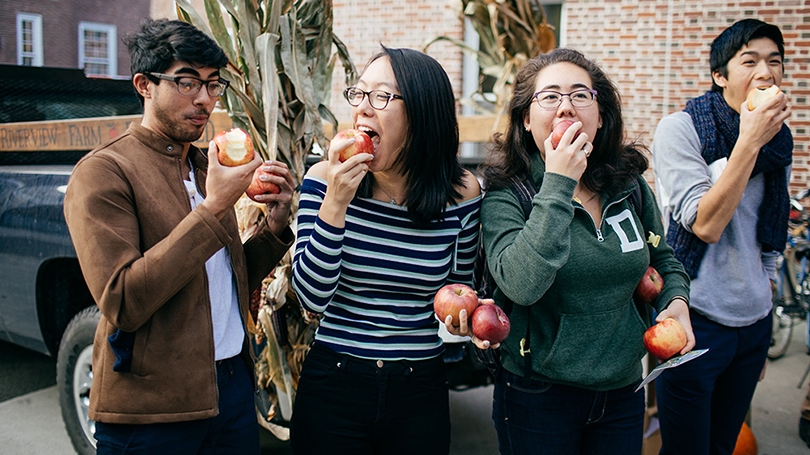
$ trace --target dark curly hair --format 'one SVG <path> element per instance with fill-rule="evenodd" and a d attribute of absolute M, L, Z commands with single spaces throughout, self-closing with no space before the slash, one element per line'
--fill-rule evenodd
<path fill-rule="evenodd" d="M 511 99 L 508 106 L 508 127 L 505 134 L 496 133 L 493 137 L 489 155 L 481 170 L 486 189 L 506 188 L 513 177 L 522 178 L 530 174 L 530 155 L 540 152 L 531 133 L 524 129 L 524 119 L 533 101 L 537 76 L 544 68 L 559 63 L 571 63 L 584 69 L 589 75 L 597 94 L 596 101 L 603 124 L 592 141 L 593 151 L 588 160 L 588 165 L 581 179 L 581 183 L 591 190 L 597 192 L 615 193 L 626 187 L 629 183 L 648 168 L 647 147 L 634 141 L 626 144 L 620 96 L 616 87 L 599 66 L 574 49 L 558 48 L 546 54 L 540 55 L 527 61 L 517 74 Z"/>

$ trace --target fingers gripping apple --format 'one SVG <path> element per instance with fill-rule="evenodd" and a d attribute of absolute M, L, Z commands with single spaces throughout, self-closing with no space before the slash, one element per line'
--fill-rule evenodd
<path fill-rule="evenodd" d="M 217 134 L 214 139 L 218 149 L 218 159 L 223 166 L 237 166 L 252 162 L 255 153 L 252 141 L 249 135 L 244 131 L 239 128 L 234 128 L 228 131 L 224 131 Z"/>
<path fill-rule="evenodd" d="M 459 283 L 452 283 L 446 285 L 439 289 L 434 298 L 434 310 L 439 320 L 445 322 L 447 315 L 453 316 L 452 325 L 457 328 L 460 323 L 459 314 L 462 309 L 466 310 L 467 316 L 469 319 L 478 305 L 478 296 L 472 288 L 466 285 Z"/>
<path fill-rule="evenodd" d="M 747 106 L 749 110 L 753 110 L 764 103 L 777 95 L 781 90 L 775 85 L 768 87 L 758 87 L 753 89 L 748 93 L 747 100 Z"/>
<path fill-rule="evenodd" d="M 375 153 L 373 142 L 369 135 L 362 131 L 355 129 L 348 129 L 337 133 L 334 139 L 337 140 L 346 140 L 354 138 L 355 142 L 339 152 L 339 162 L 344 162 L 356 154 L 363 153 L 373 154 Z"/>
<path fill-rule="evenodd" d="M 567 130 L 574 122 L 569 120 L 562 120 L 553 127 L 551 137 L 552 146 L 556 150 L 563 135 Z M 572 139 L 572 141 L 578 137 L 582 130 L 577 131 Z"/>
<path fill-rule="evenodd" d="M 280 193 L 280 187 L 274 183 L 262 181 L 260 177 L 265 174 L 271 175 L 262 170 L 263 166 L 261 166 L 255 170 L 252 181 L 245 192 L 249 198 L 257 202 L 264 202 L 262 201 L 257 201 L 256 196 L 264 194 L 276 194 Z"/>
<path fill-rule="evenodd" d="M 498 306 L 494 304 L 482 304 L 477 307 L 472 315 L 471 327 L 474 335 L 481 340 L 486 340 L 493 344 L 500 343 L 506 339 L 511 329 L 511 324 L 509 319 L 505 312 Z"/>
<path fill-rule="evenodd" d="M 644 344 L 648 352 L 663 361 L 668 359 L 679 353 L 687 345 L 687 335 L 682 325 L 675 318 L 667 318 L 647 329 L 643 337 Z"/>

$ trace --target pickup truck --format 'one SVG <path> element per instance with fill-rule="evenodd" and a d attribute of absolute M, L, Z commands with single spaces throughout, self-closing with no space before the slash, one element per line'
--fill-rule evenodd
<path fill-rule="evenodd" d="M 0 123 L 0 266 L 4 273 L 0 274 L 0 339 L 57 358 L 57 381 L 62 418 L 77 454 L 95 454 L 94 423 L 88 417 L 89 392 L 92 385 L 92 342 L 99 314 L 82 276 L 63 215 L 64 193 L 73 165 L 86 152 L 125 131 L 129 123 L 139 119 L 138 114 L 84 119 L 52 120 L 17 123 Z M 491 384 L 491 377 L 483 364 L 471 354 L 471 345 L 463 340 L 446 338 L 445 360 L 450 366 L 450 387 L 458 390 Z M 289 408 L 283 406 L 271 423 L 259 421 L 279 439 L 288 438 Z M 216 132 L 230 126 L 230 120 L 225 112 L 216 112 L 198 145 L 205 146 Z M 469 131 L 482 131 L 482 123 L 492 120 L 476 119 L 469 125 Z M 270 405 L 266 402 L 258 402 L 257 410 L 266 410 Z"/>

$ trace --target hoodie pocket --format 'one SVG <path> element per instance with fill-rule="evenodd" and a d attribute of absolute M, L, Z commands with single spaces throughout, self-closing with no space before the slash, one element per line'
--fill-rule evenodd
<path fill-rule="evenodd" d="M 589 386 L 613 382 L 625 376 L 634 363 L 639 361 L 644 355 L 643 334 L 646 328 L 633 304 L 629 303 L 623 307 L 603 312 L 582 314 L 562 314 L 559 329 L 551 349 L 541 365 L 542 373 L 547 377 L 566 382 Z"/>

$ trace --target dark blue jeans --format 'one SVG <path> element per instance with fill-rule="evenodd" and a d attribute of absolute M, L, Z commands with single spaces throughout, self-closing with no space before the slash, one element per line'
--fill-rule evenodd
<path fill-rule="evenodd" d="M 219 394 L 219 413 L 216 417 L 199 420 L 171 423 L 149 424 L 112 424 L 97 422 L 95 436 L 98 442 L 97 455 L 125 454 L 164 455 L 220 455 L 243 454 L 258 455 L 260 451 L 259 431 L 253 397 L 253 374 L 242 359 L 237 356 L 217 363 L 217 379 Z"/>
<path fill-rule="evenodd" d="M 764 366 L 770 342 L 772 323 L 771 315 L 747 327 L 728 327 L 714 322 L 694 311 L 690 311 L 691 322 L 696 341 L 695 349 L 710 349 L 703 356 L 678 367 L 666 370 L 655 381 L 662 440 L 661 454 L 703 455 L 732 453 L 742 424 L 748 411 L 758 381 Z"/>
<path fill-rule="evenodd" d="M 529 455 L 533 454 L 554 455 L 640 455 L 642 447 L 642 435 L 645 406 L 644 391 L 634 392 L 636 384 L 618 389 L 600 392 L 575 387 L 552 384 L 523 378 L 502 369 L 495 382 L 494 393 L 493 419 L 497 430 L 501 455 Z"/>
<path fill-rule="evenodd" d="M 383 454 L 422 455 L 448 455 L 450 440 L 449 396 L 447 388 L 447 372 L 442 358 L 420 361 L 381 361 L 361 359 L 337 353 L 316 343 L 306 357 L 300 378 L 291 424 L 291 447 L 296 455 L 360 455 Z"/>

